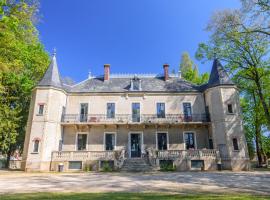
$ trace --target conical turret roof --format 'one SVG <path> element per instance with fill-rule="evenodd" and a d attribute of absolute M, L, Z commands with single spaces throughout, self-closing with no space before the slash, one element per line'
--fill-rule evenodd
<path fill-rule="evenodd" d="M 55 87 L 62 88 L 62 83 L 60 77 L 58 68 L 56 58 L 56 53 L 54 52 L 51 59 L 51 62 L 46 72 L 41 80 L 38 85 L 39 86 L 51 86 Z"/>

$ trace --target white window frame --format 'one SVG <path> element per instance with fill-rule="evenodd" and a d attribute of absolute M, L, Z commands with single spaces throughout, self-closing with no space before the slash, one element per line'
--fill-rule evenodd
<path fill-rule="evenodd" d="M 183 140 L 184 146 L 184 150 L 189 150 L 187 149 L 186 149 L 185 134 L 186 133 L 193 133 L 194 135 L 194 140 L 195 148 L 193 149 L 197 150 L 198 149 L 197 146 L 197 135 L 196 131 L 184 131 L 183 134 Z"/>
<path fill-rule="evenodd" d="M 227 103 L 226 104 L 226 111 L 227 115 L 235 115 L 235 107 L 233 103 L 231 102 Z M 228 107 L 230 104 L 232 107 L 232 113 L 230 113 Z"/>
<path fill-rule="evenodd" d="M 30 153 L 35 154 L 39 154 L 40 152 L 41 140 L 39 139 L 33 139 L 32 142 L 32 152 Z M 38 151 L 36 152 L 34 151 L 35 141 L 39 141 Z"/>
<path fill-rule="evenodd" d="M 155 104 L 155 113 L 156 117 L 158 113 L 157 112 L 157 104 L 160 103 L 164 103 L 165 111 L 165 118 L 157 118 L 160 119 L 166 119 L 166 117 L 167 111 L 166 113 L 167 107 L 166 102 L 162 101 L 156 101 Z"/>
<path fill-rule="evenodd" d="M 182 105 L 181 111 L 182 109 L 182 113 L 184 116 L 184 103 L 190 103 L 191 109 L 191 117 L 194 113 L 193 112 L 193 104 L 192 103 L 194 102 L 190 101 L 184 101 L 180 104 Z"/>
<path fill-rule="evenodd" d="M 137 124 L 142 123 L 142 103 L 139 101 L 133 101 L 135 102 L 131 102 L 130 106 L 131 110 L 131 122 Z M 134 103 L 138 103 L 140 106 L 140 122 L 133 122 L 132 116 L 133 112 L 132 113 L 133 109 L 132 104 Z"/>
<path fill-rule="evenodd" d="M 158 148 L 158 133 L 166 133 L 167 137 L 166 135 L 167 139 L 167 150 L 170 150 L 169 146 L 170 148 L 169 141 L 169 135 L 168 131 L 156 131 L 156 150 L 160 150 Z"/>
<path fill-rule="evenodd" d="M 141 151 L 144 146 L 144 139 L 143 135 L 144 135 L 143 131 L 130 131 L 128 134 L 128 155 L 130 159 L 131 157 L 131 147 L 130 149 L 131 145 L 131 140 L 130 142 L 131 138 L 131 134 L 140 134 L 141 136 Z"/>
<path fill-rule="evenodd" d="M 114 101 L 109 101 L 105 103 L 105 113 L 106 119 L 116 119 L 117 113 L 117 103 Z M 109 103 L 114 103 L 115 107 L 115 118 L 107 118 L 107 104 Z"/>
<path fill-rule="evenodd" d="M 45 103 L 38 103 L 37 114 L 35 115 L 40 116 L 44 116 L 45 112 Z M 43 105 L 43 113 L 41 114 L 39 113 L 40 109 L 40 106 Z"/>
<path fill-rule="evenodd" d="M 75 151 L 88 151 L 88 147 L 89 143 L 88 138 L 89 140 L 89 136 L 88 132 L 78 132 L 76 133 L 75 146 Z M 78 135 L 81 134 L 86 134 L 87 135 L 86 140 L 86 150 L 78 150 L 77 146 L 78 144 Z"/>
<path fill-rule="evenodd" d="M 104 132 L 103 141 L 103 147 L 104 151 L 108 151 L 110 150 L 106 150 L 106 134 L 111 134 L 115 135 L 114 150 L 118 149 L 117 148 L 117 133 L 115 132 Z"/>

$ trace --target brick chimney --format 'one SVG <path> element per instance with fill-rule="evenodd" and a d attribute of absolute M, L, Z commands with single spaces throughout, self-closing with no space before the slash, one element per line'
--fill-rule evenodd
<path fill-rule="evenodd" d="M 164 81 L 170 80 L 169 79 L 169 64 L 165 64 L 163 65 L 164 71 Z"/>
<path fill-rule="evenodd" d="M 104 67 L 104 81 L 108 81 L 110 78 L 110 64 L 105 64 Z"/>

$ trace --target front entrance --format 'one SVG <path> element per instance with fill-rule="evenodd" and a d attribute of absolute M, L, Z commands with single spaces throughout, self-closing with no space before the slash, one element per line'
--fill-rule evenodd
<path fill-rule="evenodd" d="M 141 134 L 135 133 L 131 133 L 130 136 L 130 154 L 131 158 L 140 157 L 141 157 L 141 143 L 142 141 L 141 142 L 142 137 L 141 139 Z"/>

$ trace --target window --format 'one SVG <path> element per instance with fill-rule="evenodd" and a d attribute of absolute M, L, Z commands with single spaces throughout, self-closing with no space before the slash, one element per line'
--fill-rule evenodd
<path fill-rule="evenodd" d="M 183 103 L 183 105 L 184 117 L 185 121 L 191 121 L 192 120 L 192 116 L 191 103 Z"/>
<path fill-rule="evenodd" d="M 87 134 L 78 134 L 77 137 L 77 150 L 86 150 L 87 142 Z"/>
<path fill-rule="evenodd" d="M 115 103 L 107 103 L 107 118 L 115 118 Z"/>
<path fill-rule="evenodd" d="M 184 133 L 185 147 L 187 150 L 190 149 L 195 149 L 195 142 L 194 133 L 190 132 L 186 132 L 188 133 Z"/>
<path fill-rule="evenodd" d="M 130 85 L 131 83 L 130 90 L 138 91 L 142 90 L 141 87 L 141 79 L 140 79 L 135 75 L 133 79 L 132 78 Z"/>
<path fill-rule="evenodd" d="M 238 151 L 239 149 L 238 142 L 237 138 L 233 138 L 233 147 L 235 151 Z"/>
<path fill-rule="evenodd" d="M 140 122 L 140 103 L 132 103 L 132 122 Z"/>
<path fill-rule="evenodd" d="M 232 104 L 228 104 L 227 107 L 228 112 L 229 114 L 233 114 L 233 108 Z"/>
<path fill-rule="evenodd" d="M 33 153 L 38 153 L 39 151 L 39 140 L 35 139 L 37 140 L 34 140 L 33 149 Z"/>
<path fill-rule="evenodd" d="M 106 133 L 105 136 L 105 150 L 108 151 L 115 150 L 115 145 L 116 141 L 115 138 L 115 134 L 113 133 Z"/>
<path fill-rule="evenodd" d="M 43 115 L 44 111 L 44 104 L 39 104 L 38 111 L 38 115 Z"/>
<path fill-rule="evenodd" d="M 209 139 L 209 149 L 214 149 L 213 144 L 213 139 Z"/>
<path fill-rule="evenodd" d="M 157 140 L 158 146 L 158 150 L 167 150 L 167 133 L 157 133 Z"/>
<path fill-rule="evenodd" d="M 80 106 L 80 122 L 86 122 L 87 121 L 88 109 L 88 103 L 81 103 Z"/>
<path fill-rule="evenodd" d="M 191 160 L 191 168 L 194 169 L 199 169 L 203 170 L 204 166 L 204 161 L 202 160 Z"/>
<path fill-rule="evenodd" d="M 78 170 L 82 169 L 82 162 L 80 161 L 69 161 L 69 169 L 74 170 Z"/>
<path fill-rule="evenodd" d="M 165 103 L 157 103 L 157 117 L 160 118 L 165 118 Z"/>

